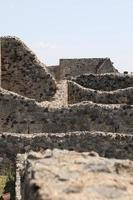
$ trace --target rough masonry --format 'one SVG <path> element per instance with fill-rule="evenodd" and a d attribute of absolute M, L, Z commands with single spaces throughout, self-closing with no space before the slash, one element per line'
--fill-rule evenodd
<path fill-rule="evenodd" d="M 39 101 L 50 100 L 55 93 L 56 91 L 56 85 L 55 81 L 52 77 L 47 71 L 45 65 L 41 63 L 32 51 L 22 42 L 18 38 L 14 37 L 2 37 L 0 38 L 1 42 L 1 84 L 2 88 L 12 91 L 24 96 L 35 99 L 37 101 Z"/>
<path fill-rule="evenodd" d="M 53 200 L 58 199 L 108 200 L 116 199 L 123 200 L 132 200 L 133 192 L 132 172 L 133 167 L 133 75 L 119 73 L 109 58 L 94 58 L 60 59 L 59 65 L 51 66 L 47 66 L 39 61 L 35 54 L 17 37 L 0 37 L 1 47 L 1 70 L 0 79 L 1 83 L 0 92 L 0 169 L 2 174 L 5 168 L 4 161 L 15 161 L 16 181 L 16 199 L 19 200 L 40 200 L 49 199 Z"/>
<path fill-rule="evenodd" d="M 52 151 L 48 150 L 41 154 L 31 152 L 27 157 L 25 164 L 24 163 L 25 174 L 20 174 L 23 178 L 22 186 L 22 198 L 32 200 L 58 199 L 71 200 L 89 200 L 87 199 L 96 200 L 108 200 L 117 199 L 122 200 L 124 199 L 129 200 L 132 198 L 133 190 L 133 185 L 132 181 L 133 175 L 133 162 L 126 160 L 127 161 L 119 160 L 111 160 L 99 157 L 93 153 L 80 153 L 63 150 L 61 151 L 56 149 Z M 26 156 L 25 154 L 24 158 L 24 160 Z M 19 158 L 22 159 L 22 157 Z"/>

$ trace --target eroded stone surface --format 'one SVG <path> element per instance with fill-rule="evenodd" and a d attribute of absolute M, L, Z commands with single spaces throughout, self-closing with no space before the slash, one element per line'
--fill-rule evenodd
<path fill-rule="evenodd" d="M 112 132 L 133 133 L 133 105 L 107 105 L 97 104 L 90 102 L 82 102 L 78 104 L 75 104 L 62 107 L 54 107 L 50 108 L 47 106 L 40 104 L 33 100 L 17 95 L 14 93 L 1 89 L 0 90 L 0 122 L 1 126 L 0 127 L 0 131 L 9 132 L 28 133 L 51 132 L 55 132 L 80 131 L 86 131 L 84 130 L 93 131 L 103 131 Z"/>
<path fill-rule="evenodd" d="M 133 87 L 133 76 L 131 75 L 127 75 L 116 73 L 118 74 L 83 74 L 80 76 L 71 79 L 76 82 L 82 86 L 88 88 L 94 89 L 96 90 L 111 91 L 119 89 L 121 89 L 129 87 Z"/>
<path fill-rule="evenodd" d="M 80 153 L 69 151 L 62 150 L 62 151 L 56 149 L 52 151 L 50 150 L 45 151 L 43 154 L 30 153 L 25 164 L 25 172 L 23 190 L 23 200 L 29 199 L 36 200 L 52 199 L 51 200 L 59 199 L 66 200 L 64 199 L 89 200 L 105 200 L 109 199 L 110 200 L 114 199 L 123 200 L 131 200 L 133 193 L 133 162 L 126 160 L 120 160 L 100 158 L 94 154 L 90 156 L 91 153 Z"/>
<path fill-rule="evenodd" d="M 96 103 L 107 104 L 133 104 L 133 87 L 123 88 L 125 89 L 119 89 L 112 91 L 105 91 L 95 90 L 83 87 L 80 85 L 72 81 L 68 81 L 68 101 L 71 105 L 72 104 L 79 102 L 86 101 L 91 101 Z"/>
<path fill-rule="evenodd" d="M 133 75 L 123 75 L 116 72 L 118 72 L 113 66 L 110 59 L 61 59 L 59 65 L 55 66 L 46 66 L 38 61 L 37 57 L 27 48 L 25 44 L 15 37 L 0 37 L 2 48 L 2 70 L 0 96 L 0 165 L 3 161 L 4 155 L 15 158 L 16 154 L 28 152 L 31 150 L 43 152 L 39 153 L 21 154 L 17 156 L 16 167 L 16 199 L 21 200 L 21 194 L 24 200 L 62 199 L 97 200 L 117 199 L 120 200 L 132 200 L 133 192 L 133 163 L 128 160 L 116 160 L 100 158 L 98 155 L 109 158 L 133 159 L 133 79 Z M 53 148 L 68 149 L 64 151 L 58 150 L 48 150 Z M 78 152 L 66 151 L 68 150 L 74 150 Z M 87 151 L 89 153 L 76 153 Z M 73 79 L 69 82 L 65 79 Z M 112 74 L 106 74 L 111 72 Z"/>
<path fill-rule="evenodd" d="M 76 131 L 78 132 L 56 133 L 40 133 L 28 134 L 6 133 L 1 133 L 0 136 L 0 150 L 1 154 L 5 153 L 11 156 L 11 157 L 17 155 L 15 154 L 20 153 L 29 152 L 30 150 L 39 151 L 47 149 L 47 148 L 52 149 L 56 148 L 61 149 L 74 150 L 80 152 L 90 151 L 94 151 L 98 153 L 100 156 L 110 158 L 129 159 L 133 160 L 133 134 L 112 133 L 104 132 L 98 132 L 80 131 Z"/>
<path fill-rule="evenodd" d="M 61 76 L 56 79 L 68 78 L 62 74 L 69 71 L 71 77 L 80 74 L 82 75 L 73 80 L 84 86 L 104 90 L 112 90 L 120 88 L 126 88 L 123 90 L 105 93 L 107 92 L 94 91 L 76 88 L 70 87 L 70 82 L 61 80 L 57 85 L 55 81 L 47 71 L 45 65 L 41 64 L 33 53 L 27 48 L 25 44 L 15 37 L 1 37 L 2 51 L 2 88 L 0 88 L 0 131 L 23 133 L 48 132 L 86 131 L 100 131 L 132 133 L 133 129 L 132 120 L 133 122 L 132 93 L 132 88 L 128 88 L 126 87 L 133 86 L 133 78 L 129 76 L 124 76 L 119 74 L 89 75 L 83 75 L 86 72 L 100 73 L 100 69 L 103 72 L 116 72 L 111 63 L 110 59 L 66 59 L 60 60 L 60 66 L 54 66 L 53 72 L 49 66 L 49 68 L 52 74 L 57 73 L 56 76 Z M 119 105 L 105 105 L 109 103 L 113 104 L 116 103 Z M 131 104 L 129 105 L 120 105 L 122 103 Z M 69 63 L 68 70 L 65 66 Z M 41 100 L 41 104 L 37 102 Z M 70 103 L 75 105 L 67 105 Z M 85 100 L 89 102 L 82 102 Z M 82 103 L 76 103 L 80 101 Z M 103 104 L 103 105 L 97 104 L 99 103 Z"/>
<path fill-rule="evenodd" d="M 79 58 L 75 59 L 60 59 L 60 78 L 65 79 L 67 79 L 71 77 L 75 77 L 83 74 L 90 73 L 98 74 L 105 73 L 114 73 L 118 72 L 114 67 L 110 59 L 108 58 L 81 58 L 77 59 Z"/>
<path fill-rule="evenodd" d="M 35 99 L 37 101 L 39 101 L 50 100 L 56 92 L 56 83 L 52 76 L 47 72 L 46 67 L 45 65 L 40 62 L 36 56 L 22 41 L 15 37 L 2 37 L 0 38 L 1 44 L 1 75 L 2 75 L 1 79 L 1 83 L 3 88 L 17 93 L 23 96 L 24 96 Z"/>

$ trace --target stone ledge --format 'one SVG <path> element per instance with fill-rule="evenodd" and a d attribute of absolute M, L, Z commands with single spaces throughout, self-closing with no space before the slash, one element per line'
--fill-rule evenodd
<path fill-rule="evenodd" d="M 40 200 L 49 199 L 53 200 L 57 199 L 68 200 L 66 199 L 75 200 L 88 199 L 93 200 L 91 199 L 108 200 L 114 199 L 125 200 L 131 200 L 133 193 L 133 162 L 126 160 L 122 160 L 108 159 L 102 158 L 95 154 L 91 152 L 85 153 L 78 153 L 73 151 L 59 150 L 55 149 L 52 151 L 48 149 L 43 153 L 39 153 L 31 152 L 27 155 L 23 156 L 24 160 L 23 165 L 20 170 L 20 177 L 24 180 L 21 182 L 22 198 L 24 200 Z M 19 165 L 19 157 L 22 164 L 22 156 L 20 154 L 17 161 Z"/>

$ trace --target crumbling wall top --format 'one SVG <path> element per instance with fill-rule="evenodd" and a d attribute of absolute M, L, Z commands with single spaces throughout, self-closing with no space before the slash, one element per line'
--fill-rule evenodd
<path fill-rule="evenodd" d="M 1 42 L 1 73 L 2 87 L 5 89 L 12 91 L 24 96 L 35 99 L 37 101 L 39 101 L 50 100 L 53 95 L 55 94 L 56 90 L 56 83 L 53 77 L 48 73 L 45 65 L 39 61 L 35 54 L 19 39 L 15 37 L 2 37 L 0 38 Z"/>

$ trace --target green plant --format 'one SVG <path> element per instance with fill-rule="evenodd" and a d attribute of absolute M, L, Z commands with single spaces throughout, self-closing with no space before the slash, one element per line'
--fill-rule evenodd
<path fill-rule="evenodd" d="M 7 180 L 7 176 L 0 176 L 0 196 L 3 194 L 4 190 Z"/>

